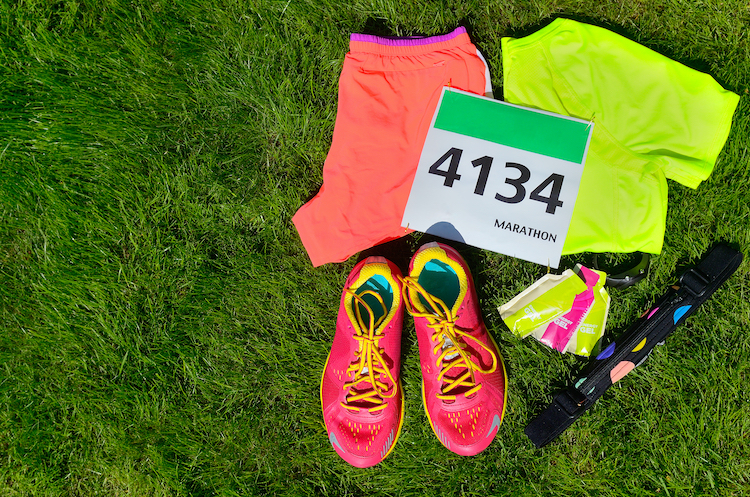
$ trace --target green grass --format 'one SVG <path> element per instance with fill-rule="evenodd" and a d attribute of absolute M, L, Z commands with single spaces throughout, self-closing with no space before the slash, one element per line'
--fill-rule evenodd
<path fill-rule="evenodd" d="M 330 347 L 342 285 L 355 260 L 313 269 L 289 219 L 318 187 L 335 120 L 337 83 L 350 32 L 392 35 L 439 34 L 465 24 L 490 64 L 497 96 L 502 94 L 500 37 L 527 34 L 561 14 L 604 26 L 712 76 L 742 97 L 729 140 L 710 179 L 695 192 L 671 181 L 665 250 L 653 260 L 653 272 L 639 287 L 614 292 L 609 330 L 621 330 L 673 281 L 676 269 L 695 260 L 718 238 L 750 248 L 750 9 L 746 2 L 598 1 L 301 1 L 26 1 L 0 4 L 0 495 L 175 495 L 747 495 L 750 491 L 750 356 L 748 263 L 642 366 L 617 385 L 554 444 L 535 451 L 522 429 L 580 364 L 538 344 L 513 338 L 494 309 L 540 277 L 541 267 L 477 249 L 462 249 L 474 272 L 488 326 L 498 340 L 508 368 L 510 396 L 506 418 L 496 441 L 481 455 L 464 459 L 444 449 L 431 431 L 421 404 L 418 352 L 412 324 L 405 325 L 403 377 L 407 406 L 403 432 L 393 453 L 376 468 L 357 470 L 335 456 L 323 427 L 318 395 L 319 378 Z"/>

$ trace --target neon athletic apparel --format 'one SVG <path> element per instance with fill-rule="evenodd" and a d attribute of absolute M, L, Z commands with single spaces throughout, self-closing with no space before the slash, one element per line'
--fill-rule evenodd
<path fill-rule="evenodd" d="M 400 225 L 426 135 L 443 86 L 448 85 L 477 94 L 484 94 L 491 89 L 486 63 L 471 42 L 465 28 L 459 28 L 449 34 L 425 38 L 386 38 L 357 34 L 351 35 L 350 51 L 345 58 L 339 83 L 338 108 L 331 147 L 323 168 L 323 184 L 317 195 L 294 214 L 293 221 L 314 266 L 330 262 L 341 262 L 359 251 L 402 236 L 409 232 Z"/>
<path fill-rule="evenodd" d="M 400 382 L 400 356 L 403 309 L 401 302 L 401 273 L 394 264 L 381 257 L 368 257 L 354 267 L 348 278 L 342 295 L 332 347 L 323 373 L 320 393 L 324 420 L 329 439 L 336 452 L 350 464 L 362 468 L 372 466 L 383 460 L 393 448 L 400 432 L 403 419 L 403 393 Z"/>
<path fill-rule="evenodd" d="M 509 102 L 594 121 L 592 138 L 563 254 L 584 252 L 660 252 L 664 239 L 667 205 L 667 177 L 694 189 L 709 176 L 728 135 L 739 96 L 722 88 L 711 76 L 698 72 L 608 30 L 566 19 L 558 19 L 539 31 L 522 39 L 502 38 L 504 98 Z"/>
<path fill-rule="evenodd" d="M 478 299 L 468 267 L 459 253 L 449 246 L 433 242 L 421 247 L 411 260 L 409 276 L 403 280 L 404 303 L 414 319 L 419 346 L 423 378 L 422 390 L 425 409 L 434 432 L 444 446 L 455 453 L 465 456 L 475 455 L 486 449 L 495 437 L 503 418 L 506 401 L 506 378 L 503 362 L 494 341 L 487 331 L 480 314 Z"/>

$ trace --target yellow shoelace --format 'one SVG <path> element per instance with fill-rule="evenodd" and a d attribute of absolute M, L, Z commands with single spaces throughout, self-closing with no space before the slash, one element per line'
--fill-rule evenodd
<path fill-rule="evenodd" d="M 414 279 L 410 277 L 400 278 L 404 284 L 402 289 L 405 304 L 408 311 L 413 317 L 423 317 L 428 319 L 428 326 L 434 330 L 431 340 L 437 343 L 433 349 L 433 354 L 437 354 L 442 351 L 437 358 L 435 365 L 440 369 L 438 380 L 444 381 L 440 393 L 437 397 L 443 400 L 455 400 L 456 395 L 449 393 L 459 387 L 469 387 L 464 393 L 465 397 L 477 392 L 482 385 L 476 383 L 474 372 L 485 374 L 493 373 L 497 367 L 497 357 L 491 349 L 474 337 L 456 326 L 459 316 L 454 316 L 450 308 L 440 299 L 430 294 Z M 468 347 L 465 339 L 470 339 L 491 355 L 492 359 L 492 365 L 488 370 L 483 370 L 464 349 Z M 411 301 L 409 296 L 408 287 L 416 290 L 429 305 L 433 312 L 418 312 Z M 445 378 L 452 369 L 465 370 L 454 378 Z"/>
<path fill-rule="evenodd" d="M 359 389 L 358 393 L 348 393 L 345 401 L 340 404 L 350 410 L 359 411 L 358 407 L 348 404 L 357 401 L 371 402 L 377 406 L 369 408 L 369 412 L 374 412 L 387 408 L 387 403 L 383 399 L 392 398 L 396 392 L 396 383 L 387 366 L 382 354 L 384 350 L 379 347 L 378 342 L 384 336 L 375 332 L 388 314 L 388 310 L 381 296 L 376 292 L 369 290 L 365 291 L 358 295 L 353 291 L 349 289 L 346 290 L 359 305 L 355 305 L 355 310 L 357 330 L 353 338 L 359 342 L 359 349 L 356 353 L 357 359 L 347 369 L 348 374 L 354 373 L 353 380 L 343 385 L 344 390 Z M 376 322 L 372 308 L 363 300 L 363 295 L 373 295 L 383 308 L 383 314 Z M 364 307 L 369 317 L 367 325 L 361 314 L 360 306 Z M 385 375 L 393 387 L 377 380 L 381 374 Z M 360 389 L 359 385 L 369 381 L 369 388 Z"/>

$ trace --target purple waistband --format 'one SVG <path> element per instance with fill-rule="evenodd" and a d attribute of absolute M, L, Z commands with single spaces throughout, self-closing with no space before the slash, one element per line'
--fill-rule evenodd
<path fill-rule="evenodd" d="M 416 46 L 427 45 L 435 43 L 448 41 L 458 36 L 467 32 L 465 27 L 459 27 L 450 33 L 442 35 L 426 37 L 382 37 L 371 35 L 354 33 L 350 35 L 350 40 L 354 41 L 375 43 L 380 45 L 393 46 Z"/>

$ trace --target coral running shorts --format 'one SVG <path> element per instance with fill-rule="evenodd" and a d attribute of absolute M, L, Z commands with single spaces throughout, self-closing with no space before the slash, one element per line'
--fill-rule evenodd
<path fill-rule="evenodd" d="M 323 184 L 316 196 L 297 211 L 293 221 L 314 266 L 332 262 L 341 262 L 357 252 L 404 235 L 408 232 L 400 225 L 427 132 L 443 86 L 449 86 L 481 95 L 491 93 L 490 77 L 486 62 L 471 42 L 465 28 L 459 28 L 446 35 L 422 38 L 388 38 L 352 33 L 350 40 L 350 51 L 345 58 L 339 83 L 338 108 L 331 147 L 323 168 Z"/>

